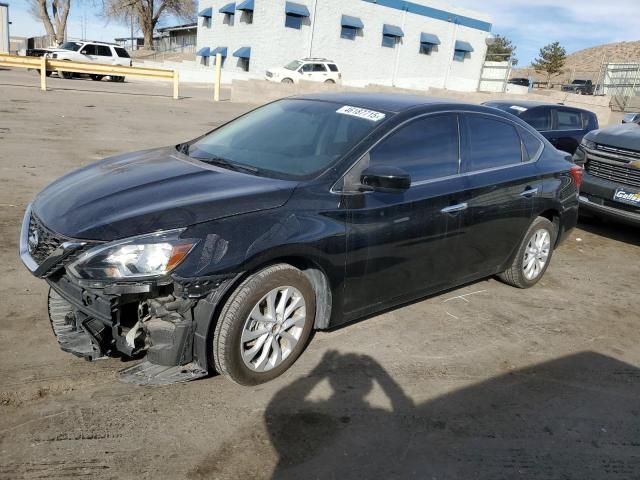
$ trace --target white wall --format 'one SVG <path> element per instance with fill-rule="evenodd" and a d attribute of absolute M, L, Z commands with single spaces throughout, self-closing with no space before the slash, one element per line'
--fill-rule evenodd
<path fill-rule="evenodd" d="M 418 89 L 433 87 L 465 91 L 476 91 L 486 51 L 487 32 L 359 0 L 293 0 L 307 6 L 311 14 L 300 30 L 285 28 L 285 0 L 256 0 L 252 24 L 243 23 L 240 12 L 235 13 L 235 26 L 223 24 L 224 15 L 218 10 L 230 0 L 200 0 L 199 11 L 207 7 L 214 7 L 211 27 L 206 26 L 203 17 L 198 20 L 198 48 L 228 46 L 228 55 L 223 72 L 242 72 L 233 53 L 242 46 L 250 46 L 252 50 L 249 77 L 263 79 L 266 69 L 283 65 L 294 59 L 308 56 L 329 58 L 337 63 L 342 71 L 344 85 L 361 86 L 372 83 Z M 360 17 L 365 27 L 354 40 L 340 39 L 342 14 Z M 401 27 L 405 35 L 394 49 L 382 47 L 382 30 L 385 23 Z M 420 3 L 487 22 L 491 19 L 486 15 L 429 1 L 412 0 Z M 441 42 L 431 55 L 419 55 L 421 31 L 437 35 Z M 456 39 L 471 43 L 475 51 L 462 62 L 453 62 L 453 50 Z"/>
<path fill-rule="evenodd" d="M 0 53 L 9 53 L 9 13 L 7 5 L 0 4 Z"/>

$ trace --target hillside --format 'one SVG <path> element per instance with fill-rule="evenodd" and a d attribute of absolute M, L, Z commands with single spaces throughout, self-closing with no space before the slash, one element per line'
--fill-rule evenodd
<path fill-rule="evenodd" d="M 568 56 L 566 64 L 564 68 L 565 72 L 561 75 L 552 79 L 552 83 L 562 83 L 570 79 L 590 79 L 595 81 L 597 79 L 602 63 L 613 63 L 640 62 L 640 41 L 622 42 L 602 45 L 578 51 Z M 531 75 L 538 80 L 545 80 L 544 75 L 537 74 L 531 67 L 513 70 L 512 77 L 527 77 Z"/>

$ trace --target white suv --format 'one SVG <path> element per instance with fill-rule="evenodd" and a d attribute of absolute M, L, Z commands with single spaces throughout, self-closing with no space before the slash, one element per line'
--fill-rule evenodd
<path fill-rule="evenodd" d="M 297 83 L 301 80 L 320 82 L 331 84 L 338 83 L 342 78 L 338 66 L 332 61 L 322 58 L 306 58 L 299 60 L 295 60 L 284 67 L 273 68 L 266 71 L 266 80 L 275 82 L 288 83 Z"/>
<path fill-rule="evenodd" d="M 50 48 L 46 49 L 46 55 L 52 59 L 94 63 L 118 66 L 132 66 L 132 61 L 126 49 L 116 44 L 112 44 L 103 42 L 85 41 L 66 41 L 57 48 Z M 71 78 L 75 75 L 69 72 L 59 71 L 60 76 L 67 79 Z M 125 76 L 111 76 L 111 80 L 120 82 L 124 81 Z M 104 75 L 99 75 L 91 74 L 90 77 L 94 80 L 98 81 L 103 79 Z"/>

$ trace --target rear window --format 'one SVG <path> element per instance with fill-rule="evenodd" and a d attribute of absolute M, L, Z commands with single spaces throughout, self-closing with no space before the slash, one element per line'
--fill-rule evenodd
<path fill-rule="evenodd" d="M 118 57 L 125 58 L 130 58 L 130 57 L 127 51 L 123 48 L 119 47 L 115 47 L 116 55 L 117 53 Z"/>
<path fill-rule="evenodd" d="M 522 163 L 522 149 L 520 137 L 512 124 L 481 115 L 467 114 L 466 119 L 468 142 L 468 153 L 464 163 L 466 172 L 483 170 L 492 168 Z"/>
<path fill-rule="evenodd" d="M 338 72 L 338 68 L 337 65 L 333 64 L 327 64 L 328 67 L 330 71 L 334 72 Z"/>

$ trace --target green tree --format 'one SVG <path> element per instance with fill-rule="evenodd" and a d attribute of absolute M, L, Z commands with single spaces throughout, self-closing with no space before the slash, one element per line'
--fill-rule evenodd
<path fill-rule="evenodd" d="M 539 58 L 535 59 L 532 65 L 536 72 L 545 74 L 547 84 L 549 83 L 552 77 L 563 73 L 563 68 L 566 62 L 566 51 L 557 41 L 547 45 L 540 49 Z"/>
<path fill-rule="evenodd" d="M 487 61 L 507 61 L 511 57 L 512 65 L 517 65 L 518 61 L 515 56 L 516 46 L 514 46 L 511 40 L 504 36 L 496 35 L 492 44 L 488 45 L 487 56 Z"/>

